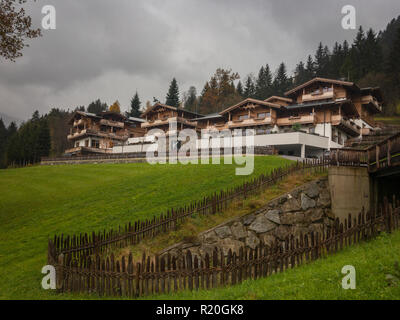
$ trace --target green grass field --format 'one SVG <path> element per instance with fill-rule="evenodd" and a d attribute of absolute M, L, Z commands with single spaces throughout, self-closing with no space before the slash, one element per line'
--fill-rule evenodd
<path fill-rule="evenodd" d="M 268 277 L 255 280 L 248 280 L 238 285 L 210 290 L 202 290 L 195 292 L 187 292 L 149 297 L 146 299 L 167 299 L 224 300 L 231 299 L 236 300 L 259 299 L 328 299 L 332 300 L 359 299 L 400 299 L 400 270 L 394 266 L 396 262 L 400 263 L 400 230 L 391 235 L 383 234 L 377 238 L 348 248 L 336 254 Z M 341 272 L 344 265 L 351 265 L 355 267 L 356 273 L 356 289 L 343 290 L 341 283 L 344 276 Z M 393 281 L 386 279 L 387 275 L 392 275 Z"/>
<path fill-rule="evenodd" d="M 91 165 L 35 167 L 18 169 L 0 170 L 0 299 L 41 299 L 74 298 L 74 296 L 59 296 L 41 289 L 42 269 L 47 259 L 47 239 L 55 234 L 69 234 L 114 228 L 140 218 L 148 218 L 161 213 L 171 207 L 182 205 L 224 188 L 238 184 L 250 178 L 245 176 L 235 176 L 236 165 L 165 165 L 133 164 L 99 164 Z M 270 157 L 255 157 L 255 169 L 253 176 L 268 172 L 274 168 L 290 162 L 279 157 Z"/>
<path fill-rule="evenodd" d="M 394 116 L 388 117 L 382 116 L 384 117 L 375 117 L 375 119 L 376 121 L 381 122 L 385 124 L 392 125 L 399 125 L 400 127 L 400 116 Z"/>

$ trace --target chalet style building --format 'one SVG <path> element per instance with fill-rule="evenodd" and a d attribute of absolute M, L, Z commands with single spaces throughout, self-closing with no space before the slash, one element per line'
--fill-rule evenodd
<path fill-rule="evenodd" d="M 98 115 L 80 111 L 76 111 L 69 122 L 71 126 L 70 133 L 67 138 L 72 143 L 73 147 L 65 151 L 65 155 L 74 155 L 97 154 L 112 153 L 113 147 L 123 144 L 130 138 L 144 136 L 145 130 L 140 127 L 144 120 L 136 118 L 127 118 L 119 113 L 109 112 L 104 112 Z"/>
<path fill-rule="evenodd" d="M 218 113 L 203 115 L 183 109 L 157 103 L 146 110 L 139 119 L 127 119 L 120 114 L 104 113 L 99 116 L 80 112 L 76 112 L 71 122 L 73 128 L 68 138 L 76 144 L 73 152 L 82 153 L 94 148 L 96 151 L 107 152 L 112 148 L 114 153 L 127 152 L 144 152 L 143 144 L 150 141 L 152 137 L 147 135 L 151 129 L 159 129 L 168 135 L 187 128 L 195 129 L 200 136 L 200 131 L 242 130 L 242 136 L 248 129 L 254 137 L 255 146 L 272 147 L 280 154 L 308 157 L 322 156 L 323 151 L 343 147 L 348 139 L 368 134 L 375 130 L 374 115 L 382 111 L 382 96 L 379 88 L 360 88 L 353 82 L 320 78 L 315 78 L 286 92 L 284 97 L 272 96 L 264 100 L 248 98 Z M 127 143 L 122 152 L 120 141 Z M 171 133 L 170 123 L 177 124 Z"/>
<path fill-rule="evenodd" d="M 201 115 L 181 108 L 178 108 L 159 103 L 157 103 L 149 108 L 140 116 L 146 120 L 142 124 L 142 128 L 145 129 L 146 135 L 150 129 L 160 129 L 167 133 L 173 133 L 169 131 L 171 121 L 177 123 L 177 131 L 179 131 L 188 128 L 197 129 L 197 124 L 194 119 Z"/>

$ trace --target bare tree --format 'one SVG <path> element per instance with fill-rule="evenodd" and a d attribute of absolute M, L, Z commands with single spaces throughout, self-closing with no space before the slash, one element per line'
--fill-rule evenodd
<path fill-rule="evenodd" d="M 22 56 L 22 49 L 29 46 L 26 42 L 26 40 L 41 36 L 41 29 L 32 29 L 32 20 L 30 16 L 26 15 L 25 9 L 21 6 L 28 1 L 26 0 L 0 0 L 0 57 L 13 61 L 17 58 Z"/>

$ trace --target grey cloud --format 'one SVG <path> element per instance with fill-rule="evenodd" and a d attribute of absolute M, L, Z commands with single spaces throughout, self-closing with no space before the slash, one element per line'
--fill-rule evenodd
<path fill-rule="evenodd" d="M 344 4 L 353 4 L 357 10 L 358 24 L 380 30 L 393 18 L 400 13 L 400 2 L 396 0 L 352 0 L 324 1 L 312 0 L 248 1 L 228 0 L 224 1 L 198 0 L 118 0 L 114 1 L 98 0 L 40 0 L 29 7 L 35 22 L 40 23 L 42 5 L 53 4 L 57 11 L 57 31 L 44 31 L 44 37 L 31 41 L 31 47 L 24 50 L 24 56 L 15 63 L 0 61 L 0 112 L 26 119 L 36 108 L 45 113 L 51 107 L 73 107 L 86 104 L 98 97 L 110 103 L 117 99 L 126 107 L 137 89 L 143 102 L 154 97 L 164 99 L 170 80 L 176 76 L 182 93 L 191 85 L 195 85 L 200 93 L 204 84 L 217 67 L 231 68 L 244 76 L 251 72 L 256 73 L 262 64 L 269 63 L 274 70 L 281 61 L 285 61 L 291 71 L 300 59 L 304 60 L 308 54 L 314 53 L 319 41 L 330 46 L 336 41 L 352 40 L 356 32 L 343 30 L 340 25 L 341 18 L 340 9 Z"/>

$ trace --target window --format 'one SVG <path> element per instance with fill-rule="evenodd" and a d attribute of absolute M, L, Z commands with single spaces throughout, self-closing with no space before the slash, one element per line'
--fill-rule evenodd
<path fill-rule="evenodd" d="M 243 115 L 239 116 L 239 120 L 244 120 L 249 119 L 249 115 L 247 114 L 245 115 Z"/>
<path fill-rule="evenodd" d="M 89 139 L 85 140 L 85 147 L 88 147 L 89 145 L 89 140 L 87 140 Z"/>
<path fill-rule="evenodd" d="M 97 140 L 92 140 L 92 146 L 91 144 L 92 148 L 99 148 L 99 141 Z"/>
<path fill-rule="evenodd" d="M 317 95 L 321 94 L 319 87 L 318 89 L 312 90 L 311 95 Z"/>
<path fill-rule="evenodd" d="M 76 142 L 75 145 L 76 149 L 77 148 L 80 146 L 79 142 Z"/>
<path fill-rule="evenodd" d="M 333 89 L 330 87 L 324 87 L 323 90 L 324 93 L 329 92 Z"/>
<path fill-rule="evenodd" d="M 264 112 L 262 113 L 258 113 L 257 116 L 258 119 L 263 119 L 269 117 L 270 117 L 270 113 L 268 112 Z"/>

